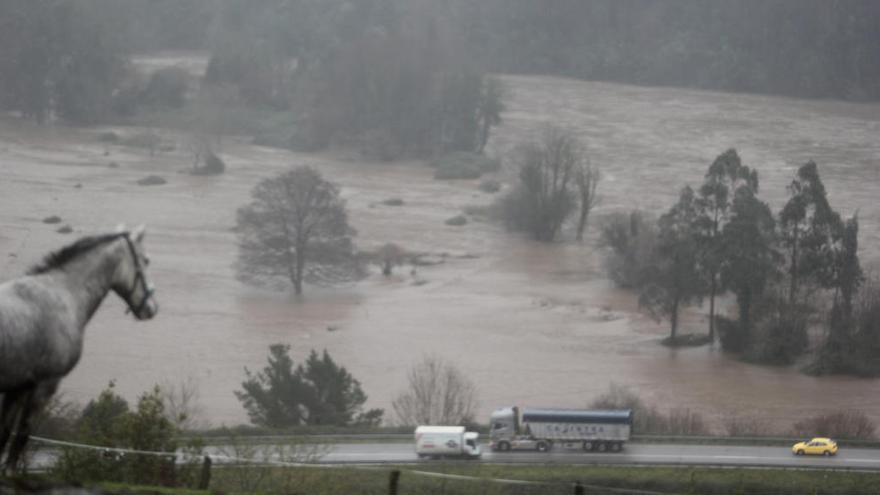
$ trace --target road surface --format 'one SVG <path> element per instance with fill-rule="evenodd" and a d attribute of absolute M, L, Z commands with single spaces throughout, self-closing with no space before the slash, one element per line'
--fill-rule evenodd
<path fill-rule="evenodd" d="M 880 449 L 850 448 L 842 447 L 836 456 L 794 456 L 788 447 L 663 444 L 628 444 L 622 453 L 588 453 L 578 450 L 555 447 L 550 453 L 526 452 L 496 452 L 486 451 L 478 462 L 513 464 L 604 464 L 750 466 L 798 468 L 818 468 L 880 470 Z M 419 459 L 415 453 L 413 445 L 406 443 L 356 443 L 329 445 L 319 462 L 326 463 L 430 463 L 435 461 Z"/>
<path fill-rule="evenodd" d="M 587 453 L 579 450 L 557 447 L 547 453 L 525 451 L 513 452 L 497 452 L 485 451 L 480 459 L 467 461 L 497 464 L 622 465 L 668 465 L 691 466 L 762 467 L 819 469 L 880 470 L 880 449 L 842 447 L 836 456 L 794 456 L 786 446 L 737 446 L 717 445 L 651 444 L 628 444 L 621 453 Z M 316 449 L 321 454 L 310 461 L 322 464 L 423 464 L 428 465 L 440 461 L 427 459 L 419 459 L 411 443 L 341 443 L 322 445 Z M 56 449 L 47 449 L 36 452 L 30 466 L 38 468 L 48 468 L 54 461 Z M 209 445 L 205 450 L 219 465 L 231 461 L 223 456 L 233 456 L 232 449 Z M 275 452 L 274 447 L 266 446 L 266 452 Z M 258 453 L 253 459 L 264 459 Z M 281 460 L 271 455 L 272 459 Z"/>

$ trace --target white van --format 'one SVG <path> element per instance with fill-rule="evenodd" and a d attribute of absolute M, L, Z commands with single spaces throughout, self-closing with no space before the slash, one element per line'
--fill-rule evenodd
<path fill-rule="evenodd" d="M 474 432 L 467 432 L 463 426 L 418 426 L 415 431 L 416 452 L 420 458 L 429 457 L 435 458 L 452 457 L 478 458 L 482 454 L 477 443 L 478 433 Z"/>

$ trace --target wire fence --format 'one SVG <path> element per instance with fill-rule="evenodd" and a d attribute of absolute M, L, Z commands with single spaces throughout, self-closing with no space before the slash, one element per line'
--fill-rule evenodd
<path fill-rule="evenodd" d="M 441 465 L 436 470 L 424 469 L 411 469 L 378 465 L 350 465 L 344 466 L 314 462 L 300 462 L 263 456 L 259 458 L 215 453 L 164 452 L 85 444 L 33 436 L 33 441 L 56 448 L 95 451 L 103 455 L 164 457 L 178 463 L 202 463 L 202 469 L 198 488 L 206 489 L 211 487 L 232 485 L 243 489 L 252 484 L 255 477 L 248 470 L 256 469 L 269 470 L 259 479 L 272 479 L 281 490 L 307 485 L 311 487 L 310 493 L 350 493 L 403 495 L 408 494 L 474 494 L 497 495 L 567 494 L 667 495 L 674 495 L 673 492 L 642 490 L 594 485 L 575 481 L 528 479 L 517 479 L 444 472 L 448 467 Z"/>

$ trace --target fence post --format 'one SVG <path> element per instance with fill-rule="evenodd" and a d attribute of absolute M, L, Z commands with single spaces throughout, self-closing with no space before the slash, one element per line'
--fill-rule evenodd
<path fill-rule="evenodd" d="M 398 484 L 401 472 L 398 470 L 394 470 L 390 472 L 389 485 L 389 495 L 397 495 L 398 491 Z"/>
<path fill-rule="evenodd" d="M 211 469 L 212 461 L 209 455 L 205 455 L 202 466 L 199 480 L 198 489 L 203 490 L 207 490 L 210 484 L 211 474 Z"/>
<path fill-rule="evenodd" d="M 574 486 L 574 494 L 577 495 L 584 495 L 585 492 L 584 487 L 579 481 L 577 481 Z"/>

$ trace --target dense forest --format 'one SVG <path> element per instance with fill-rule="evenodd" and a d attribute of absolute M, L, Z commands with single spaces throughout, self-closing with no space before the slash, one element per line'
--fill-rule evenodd
<path fill-rule="evenodd" d="M 655 2 L 640 0 L 557 0 L 549 3 L 520 0 L 358 0 L 274 0 L 254 3 L 241 0 L 121 0 L 115 3 L 104 0 L 3 0 L 0 4 L 4 38 L 22 30 L 52 32 L 51 26 L 30 24 L 21 19 L 22 4 L 47 5 L 57 9 L 73 3 L 92 7 L 102 21 L 110 23 L 118 38 L 113 43 L 132 52 L 165 49 L 212 49 L 232 43 L 278 49 L 305 65 L 366 33 L 384 32 L 392 37 L 461 56 L 488 71 L 550 74 L 649 85 L 668 85 L 798 96 L 855 99 L 880 98 L 880 4 L 871 0 L 678 0 Z M 422 38 L 417 42 L 409 36 L 414 32 Z M 431 61 L 431 53 L 419 55 Z M 5 39 L 2 46 L 13 46 Z"/>

